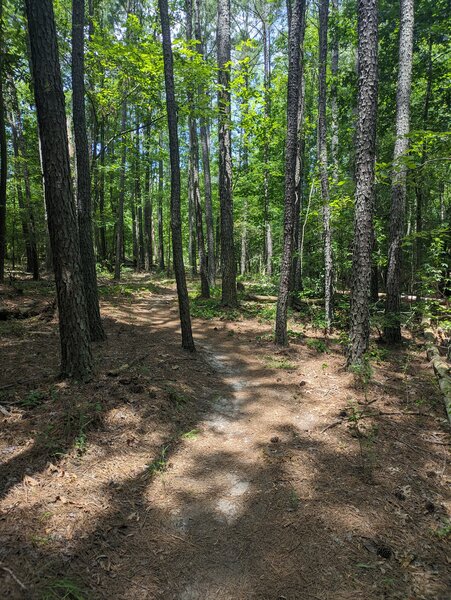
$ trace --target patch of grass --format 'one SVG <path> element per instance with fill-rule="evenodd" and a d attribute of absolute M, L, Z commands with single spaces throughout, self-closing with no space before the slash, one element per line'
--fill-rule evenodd
<path fill-rule="evenodd" d="M 281 357 L 266 356 L 265 361 L 268 367 L 274 369 L 291 370 L 295 370 L 297 367 L 297 365 L 285 358 Z"/>
<path fill-rule="evenodd" d="M 330 354 L 329 349 L 327 345 L 323 340 L 317 339 L 308 339 L 306 343 L 307 347 L 319 353 L 323 353 Z"/>
<path fill-rule="evenodd" d="M 195 429 L 183 433 L 181 436 L 181 439 L 188 440 L 195 440 L 199 434 L 199 430 Z"/>
<path fill-rule="evenodd" d="M 87 600 L 88 597 L 83 589 L 79 585 L 79 584 L 68 578 L 60 578 L 54 580 L 47 585 L 41 596 L 42 600 Z"/>
<path fill-rule="evenodd" d="M 167 456 L 169 445 L 162 447 L 159 454 L 146 468 L 147 471 L 151 476 L 162 473 L 166 470 L 168 457 Z"/>
<path fill-rule="evenodd" d="M 289 505 L 291 510 L 296 510 L 298 509 L 300 504 L 300 500 L 299 496 L 296 491 L 297 490 L 292 489 L 290 492 L 289 499 Z"/>
<path fill-rule="evenodd" d="M 440 539 L 448 539 L 451 535 L 451 519 L 449 519 L 443 523 L 435 532 L 435 535 Z"/>
<path fill-rule="evenodd" d="M 30 409 L 34 408 L 42 404 L 45 398 L 45 394 L 39 390 L 32 390 L 21 400 L 18 402 L 19 406 L 23 408 Z"/>

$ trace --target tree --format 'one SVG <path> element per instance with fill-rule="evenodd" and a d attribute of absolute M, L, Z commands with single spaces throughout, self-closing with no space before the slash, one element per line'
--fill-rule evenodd
<path fill-rule="evenodd" d="M 233 209 L 232 188 L 231 123 L 230 68 L 231 55 L 230 22 L 230 0 L 218 0 L 217 43 L 218 77 L 218 112 L 219 170 L 219 195 L 221 219 L 221 256 L 222 278 L 222 305 L 233 308 L 237 306 L 236 273 L 236 265 L 234 243 Z"/>
<path fill-rule="evenodd" d="M 370 327 L 369 320 L 369 303 L 372 265 L 373 233 L 373 214 L 375 197 L 374 190 L 377 95 L 377 63 L 378 29 L 377 0 L 358 0 L 358 88 L 355 173 L 356 184 L 355 199 L 354 234 L 353 260 L 352 264 L 350 344 L 348 358 L 348 365 L 357 365 L 361 363 L 364 355 L 368 348 Z"/>
<path fill-rule="evenodd" d="M 328 39 L 329 0 L 320 0 L 319 9 L 319 73 L 318 80 L 319 84 L 318 101 L 318 147 L 319 167 L 323 207 L 324 262 L 324 286 L 326 331 L 330 332 L 333 316 L 333 265 L 330 214 L 330 204 L 328 170 L 327 145 L 326 100 L 326 82 Z"/>
<path fill-rule="evenodd" d="M 84 28 L 85 4 L 84 0 L 72 0 L 72 78 L 74 135 L 75 141 L 77 173 L 77 186 L 76 190 L 81 260 L 91 341 L 100 341 L 106 339 L 100 315 L 97 284 L 96 265 L 93 242 L 93 236 L 90 170 L 87 131 L 86 132 L 84 69 Z"/>
<path fill-rule="evenodd" d="M 3 18 L 3 0 L 0 0 L 0 283 L 4 281 L 5 260 L 6 250 L 6 212 L 7 190 L 7 144 L 5 120 L 5 111 L 3 86 L 4 74 L 4 46 L 3 33 L 4 29 Z"/>
<path fill-rule="evenodd" d="M 183 258 L 182 236 L 180 206 L 180 162 L 177 120 L 177 113 L 175 97 L 172 51 L 167 0 L 159 0 L 159 6 L 162 34 L 165 85 L 166 91 L 166 102 L 168 125 L 171 172 L 171 224 L 173 259 L 177 288 L 183 348 L 193 352 L 195 349 L 191 326 L 191 321 Z"/>
<path fill-rule="evenodd" d="M 401 288 L 401 244 L 404 233 L 404 223 L 406 203 L 406 189 L 407 167 L 403 160 L 409 148 L 410 108 L 413 44 L 414 14 L 414 0 L 401 0 L 400 7 L 399 64 L 396 109 L 396 137 L 393 161 L 392 192 L 390 218 L 388 260 L 387 277 L 386 324 L 384 328 L 384 336 L 387 341 L 392 343 L 401 342 L 400 310 Z"/>
<path fill-rule="evenodd" d="M 58 302 L 61 351 L 61 375 L 83 379 L 89 376 L 92 370 L 92 358 L 89 339 L 89 329 L 81 265 L 79 240 L 70 171 L 64 95 L 62 85 L 52 0 L 26 0 L 34 89 L 41 144 L 42 159 L 45 184 L 45 196 Z"/>
<path fill-rule="evenodd" d="M 285 197 L 284 220 L 284 237 L 280 273 L 279 293 L 277 304 L 275 328 L 275 343 L 284 347 L 288 344 L 287 327 L 287 315 L 290 286 L 293 248 L 294 216 L 296 185 L 296 163 L 298 132 L 298 108 L 300 88 L 300 47 L 302 23 L 302 17 L 305 0 L 296 0 L 292 13 L 288 45 L 288 73 L 287 96 L 287 130 L 285 146 Z"/>

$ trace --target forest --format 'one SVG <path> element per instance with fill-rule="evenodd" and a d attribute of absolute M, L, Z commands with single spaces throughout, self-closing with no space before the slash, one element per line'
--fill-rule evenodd
<path fill-rule="evenodd" d="M 0 598 L 43 600 L 147 599 L 152 600 L 446 600 L 450 590 L 451 263 L 450 0 L 15 0 L 0 0 Z"/>

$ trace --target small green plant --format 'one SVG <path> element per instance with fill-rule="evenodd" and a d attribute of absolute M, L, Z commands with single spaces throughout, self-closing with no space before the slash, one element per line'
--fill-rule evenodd
<path fill-rule="evenodd" d="M 75 582 L 67 578 L 59 578 L 61 579 L 56 579 L 47 585 L 42 595 L 42 600 L 87 600 L 87 596 L 84 590 Z"/>
<path fill-rule="evenodd" d="M 162 473 L 166 470 L 167 466 L 167 453 L 170 446 L 164 446 L 161 450 L 159 455 L 147 466 L 147 472 L 152 476 L 157 474 Z"/>
<path fill-rule="evenodd" d="M 364 355 L 360 362 L 350 365 L 349 370 L 354 376 L 354 384 L 357 389 L 363 390 L 366 403 L 368 399 L 368 389 L 372 378 L 373 372 L 371 364 L 368 355 Z"/>
<path fill-rule="evenodd" d="M 306 343 L 307 347 L 313 350 L 315 350 L 319 353 L 324 353 L 329 354 L 329 350 L 326 343 L 322 340 L 318 339 L 308 339 Z"/>
<path fill-rule="evenodd" d="M 443 523 L 435 532 L 436 536 L 440 539 L 446 539 L 451 536 L 451 519 L 449 519 Z"/>
<path fill-rule="evenodd" d="M 378 364 L 387 360 L 390 354 L 388 349 L 384 348 L 380 348 L 376 346 L 372 346 L 369 350 L 368 352 L 368 356 L 370 359 Z"/>
<path fill-rule="evenodd" d="M 300 504 L 300 499 L 298 494 L 295 489 L 291 489 L 289 497 L 289 501 L 290 509 L 294 511 L 298 509 Z"/>
<path fill-rule="evenodd" d="M 182 434 L 181 437 L 183 439 L 188 440 L 192 440 L 196 439 L 199 433 L 199 430 L 195 429 L 194 429 L 192 430 L 191 430 Z"/>
<path fill-rule="evenodd" d="M 22 408 L 34 408 L 42 404 L 45 398 L 45 394 L 41 391 L 37 390 L 33 390 L 28 393 L 27 396 L 20 401 L 19 404 Z"/>

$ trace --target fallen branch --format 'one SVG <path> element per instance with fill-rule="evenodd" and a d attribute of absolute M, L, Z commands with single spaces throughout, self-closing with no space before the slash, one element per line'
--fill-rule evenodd
<path fill-rule="evenodd" d="M 439 348 L 437 347 L 435 335 L 430 325 L 430 321 L 423 319 L 424 332 L 423 334 L 426 340 L 426 349 L 427 357 L 431 364 L 438 380 L 439 387 L 443 395 L 447 417 L 451 425 L 451 365 L 440 354 Z"/>
<path fill-rule="evenodd" d="M 340 419 L 326 426 L 320 433 L 323 433 L 328 430 L 334 427 L 343 423 L 344 421 L 344 419 Z"/>
<path fill-rule="evenodd" d="M 10 575 L 13 580 L 22 588 L 20 589 L 26 590 L 27 588 L 18 578 L 13 572 L 12 570 L 5 566 L 0 563 L 0 569 L 1 569 Z"/>

